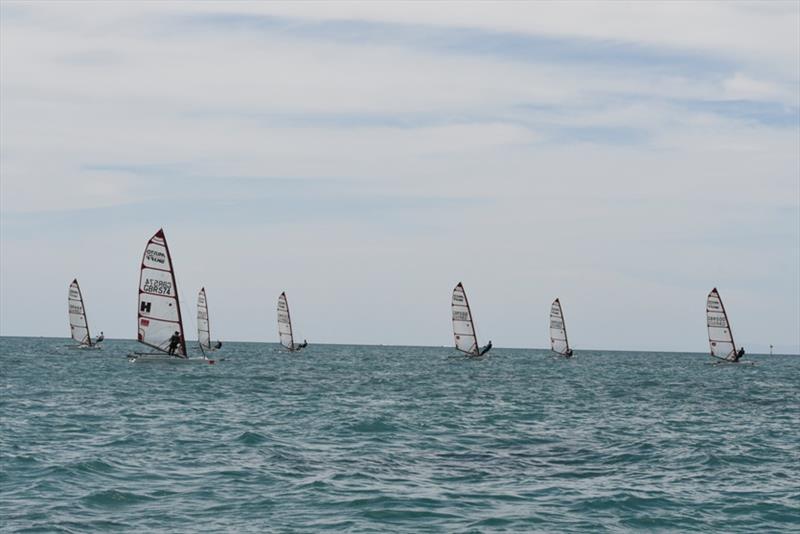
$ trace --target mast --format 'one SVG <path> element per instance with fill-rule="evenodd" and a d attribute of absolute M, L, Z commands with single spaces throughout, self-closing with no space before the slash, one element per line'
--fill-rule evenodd
<path fill-rule="evenodd" d="M 72 338 L 82 344 L 86 344 L 91 347 L 93 345 L 88 324 L 88 319 L 86 315 L 85 307 L 78 281 L 75 277 L 70 285 L 68 295 L 68 313 L 70 321 L 71 333 Z M 85 338 L 76 339 L 75 329 L 86 330 Z M 73 322 L 73 316 L 78 321 L 82 321 L 83 324 Z M 78 303 L 80 307 L 73 307 L 73 301 Z"/>
<path fill-rule="evenodd" d="M 169 339 L 176 330 L 180 339 L 176 354 L 186 359 L 187 353 L 177 286 L 171 257 L 163 229 L 159 229 L 148 242 L 144 251 L 140 268 L 138 319 L 138 339 L 141 343 L 163 352 L 168 352 Z"/>
<path fill-rule="evenodd" d="M 467 297 L 461 282 L 459 282 L 453 290 L 451 306 L 455 343 L 457 350 L 472 355 L 477 355 L 479 352 L 478 343 L 470 308 Z"/>
<path fill-rule="evenodd" d="M 282 292 L 278 299 L 277 310 L 277 314 L 279 337 L 280 343 L 289 350 L 294 350 L 293 330 L 292 327 L 288 302 L 285 292 Z"/>

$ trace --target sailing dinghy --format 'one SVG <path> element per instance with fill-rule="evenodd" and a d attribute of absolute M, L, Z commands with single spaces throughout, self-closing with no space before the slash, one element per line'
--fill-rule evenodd
<path fill-rule="evenodd" d="M 301 350 L 308 345 L 307 341 L 298 344 L 294 342 L 291 320 L 288 303 L 285 292 L 282 292 L 278 299 L 277 308 L 277 317 L 279 337 L 281 345 L 291 352 L 296 352 Z"/>
<path fill-rule="evenodd" d="M 455 342 L 455 348 L 469 356 L 475 357 L 485 355 L 492 347 L 491 340 L 484 348 L 479 348 L 470 307 L 462 284 L 460 281 L 453 290 L 451 306 L 452 310 L 452 318 Z"/>
<path fill-rule="evenodd" d="M 198 294 L 197 311 L 198 342 L 203 353 L 210 352 L 220 349 L 223 344 L 219 341 L 211 343 L 209 314 L 206 293 L 203 286 Z"/>
<path fill-rule="evenodd" d="M 567 358 L 572 357 L 573 351 L 569 346 L 563 312 L 559 299 L 557 297 L 551 305 L 550 316 L 550 328 L 551 350 L 556 353 Z"/>
<path fill-rule="evenodd" d="M 172 261 L 163 229 L 159 229 L 147 243 L 140 267 L 140 280 L 138 292 L 138 341 L 154 350 L 154 352 L 129 354 L 128 358 L 132 362 L 199 363 L 215 363 L 215 360 L 204 358 L 188 358 L 177 287 Z"/>
<path fill-rule="evenodd" d="M 708 295 L 706 312 L 710 352 L 711 356 L 717 360 L 712 363 L 721 364 L 725 363 L 754 365 L 754 362 L 740 360 L 745 353 L 744 348 L 737 348 L 733 338 L 727 314 L 717 289 L 713 288 Z"/>
<path fill-rule="evenodd" d="M 100 349 L 101 337 L 95 342 L 92 341 L 90 333 L 81 291 L 77 279 L 74 279 L 69 287 L 68 294 L 68 311 L 71 334 L 71 338 L 79 344 L 72 347 L 83 349 Z"/>

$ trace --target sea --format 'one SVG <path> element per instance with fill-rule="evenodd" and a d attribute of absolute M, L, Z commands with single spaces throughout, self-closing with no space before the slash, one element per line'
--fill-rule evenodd
<path fill-rule="evenodd" d="M 756 365 L 712 365 L 704 354 L 576 350 L 574 359 L 558 358 L 543 350 L 495 349 L 481 359 L 464 358 L 449 347 L 310 345 L 305 351 L 291 355 L 268 343 L 225 343 L 215 365 L 131 364 L 125 354 L 142 348 L 132 341 L 106 340 L 102 351 L 75 350 L 66 339 L 0 337 L 0 531 L 5 532 L 488 532 L 800 532 L 800 357 L 747 355 Z"/>

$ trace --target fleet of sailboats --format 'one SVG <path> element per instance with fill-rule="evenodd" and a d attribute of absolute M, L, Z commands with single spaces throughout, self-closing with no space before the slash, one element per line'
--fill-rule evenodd
<path fill-rule="evenodd" d="M 137 341 L 150 348 L 151 352 L 134 352 L 128 356 L 132 362 L 167 362 L 174 363 L 193 362 L 216 363 L 205 355 L 220 348 L 221 342 L 212 343 L 211 337 L 207 295 L 204 287 L 198 292 L 197 309 L 198 344 L 204 356 L 190 358 L 187 349 L 177 284 L 172 259 L 163 229 L 159 229 L 147 242 L 140 265 L 140 274 L 137 307 Z M 727 313 L 717 289 L 713 288 L 707 297 L 706 312 L 710 355 L 719 363 L 755 363 L 741 359 L 746 351 L 735 343 Z M 453 289 L 451 304 L 453 331 L 456 349 L 470 357 L 484 356 L 492 347 L 492 341 L 483 347 L 479 347 L 472 311 L 463 285 L 460 281 Z M 76 278 L 69 284 L 68 305 L 71 338 L 78 343 L 77 348 L 96 349 L 103 338 L 102 334 L 93 342 L 90 333 L 83 296 L 78 282 Z M 551 303 L 549 329 L 552 352 L 568 358 L 574 355 L 569 343 L 561 299 L 557 298 Z M 277 302 L 277 324 L 280 344 L 290 352 L 300 351 L 308 345 L 307 340 L 296 344 L 286 292 L 281 292 Z"/>

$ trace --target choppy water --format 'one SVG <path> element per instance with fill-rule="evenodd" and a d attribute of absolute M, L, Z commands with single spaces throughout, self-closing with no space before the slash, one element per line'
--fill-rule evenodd
<path fill-rule="evenodd" d="M 66 340 L 1 338 L 2 380 L 0 450 L 2 454 L 0 518 L 6 531 L 240 532 L 342 530 L 353 532 L 624 531 L 633 530 L 751 532 L 800 530 L 800 357 L 760 357 L 755 367 L 706 365 L 702 354 L 581 352 L 571 361 L 556 359 L 542 351 L 496 349 L 481 361 L 454 357 L 453 349 L 361 346 L 312 346 L 300 355 L 286 355 L 269 344 L 226 343 L 220 365 L 132 365 L 123 356 L 137 344 L 110 340 L 100 354 L 65 349 Z"/>

